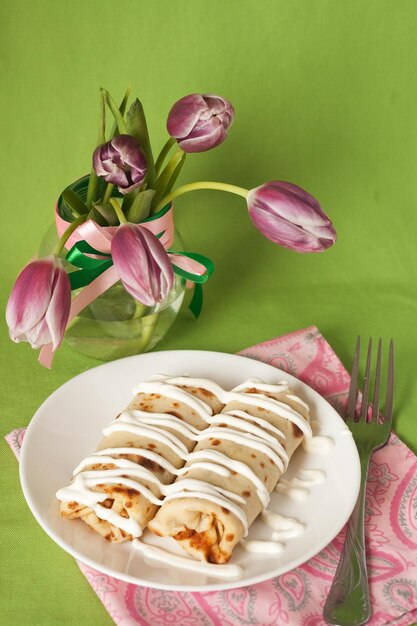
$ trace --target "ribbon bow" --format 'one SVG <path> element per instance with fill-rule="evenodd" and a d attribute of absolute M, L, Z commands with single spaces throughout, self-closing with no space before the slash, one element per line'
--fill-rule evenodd
<path fill-rule="evenodd" d="M 88 220 L 73 232 L 71 240 L 71 248 L 65 257 L 77 269 L 69 273 L 71 290 L 82 289 L 72 301 L 69 316 L 68 323 L 82 310 L 120 279 L 113 262 L 111 255 L 111 240 L 117 227 L 102 227 L 92 220 Z M 171 250 L 169 246 L 172 244 L 174 236 L 172 206 L 168 205 L 157 214 L 143 221 L 141 225 L 148 229 L 159 238 L 167 251 L 172 263 L 174 272 L 185 280 L 187 288 L 194 284 L 194 293 L 189 307 L 196 318 L 200 314 L 203 301 L 202 286 L 209 278 L 214 270 L 214 265 L 211 260 L 197 253 Z M 52 344 L 48 344 L 41 349 L 39 357 L 39 362 L 50 369 L 53 357 Z M 58 231 L 63 228 L 60 224 Z"/>
<path fill-rule="evenodd" d="M 214 270 L 214 264 L 210 259 L 198 253 L 169 250 L 167 252 L 171 260 L 174 273 L 180 276 L 189 283 L 194 283 L 194 295 L 188 307 L 197 319 L 201 311 L 203 301 L 202 286 L 210 277 Z M 67 254 L 66 258 L 70 263 L 79 269 L 68 274 L 72 290 L 87 286 L 113 265 L 111 254 L 104 253 L 92 247 L 83 239 L 75 244 Z"/>

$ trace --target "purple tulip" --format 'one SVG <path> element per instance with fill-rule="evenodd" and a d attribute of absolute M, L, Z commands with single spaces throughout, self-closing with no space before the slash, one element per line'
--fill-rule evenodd
<path fill-rule="evenodd" d="M 301 253 L 316 252 L 321 252 L 333 245 L 336 240 L 336 232 L 330 220 L 324 212 L 316 199 L 297 185 L 291 183 L 279 181 L 274 181 L 264 184 L 250 191 L 247 197 L 249 215 L 256 228 L 266 237 L 272 241 L 283 246 Z"/>
<path fill-rule="evenodd" d="M 128 223 L 118 227 L 112 239 L 111 250 L 113 261 L 125 289 L 137 300 L 147 306 L 152 306 L 165 299 L 173 285 L 174 278 L 172 265 L 165 249 L 156 236 L 144 227 L 136 224 Z"/>
<path fill-rule="evenodd" d="M 51 255 L 42 259 L 34 261 L 27 265 L 18 276 L 8 301 L 6 311 L 6 319 L 10 332 L 11 339 L 16 342 L 28 341 L 33 349 L 52 343 L 53 351 L 58 348 L 63 338 L 70 311 L 71 299 L 71 292 L 69 278 L 60 260 L 55 256 Z"/>
<path fill-rule="evenodd" d="M 180 148 L 186 152 L 199 152 L 206 151 L 217 146 L 226 139 L 228 129 L 234 120 L 234 110 L 230 102 L 226 99 L 216 95 L 206 94 L 190 94 L 177 101 L 170 110 L 167 122 L 167 128 L 170 135 L 177 140 Z"/>
<path fill-rule="evenodd" d="M 119 190 L 122 194 L 126 194 L 138 187 L 142 184 L 145 178 L 147 170 L 147 165 L 146 158 L 138 143 L 135 138 L 130 135 L 122 134 L 116 136 L 111 140 L 97 147 L 93 154 L 93 166 L 97 175 L 104 178 L 108 182 L 112 184 L 117 185 Z"/>

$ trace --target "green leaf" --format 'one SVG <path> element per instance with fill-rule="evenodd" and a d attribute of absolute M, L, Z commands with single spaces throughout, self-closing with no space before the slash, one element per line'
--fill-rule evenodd
<path fill-rule="evenodd" d="M 125 94 L 121 103 L 119 107 L 119 110 L 122 115 L 124 115 L 129 97 L 131 92 L 131 85 L 128 85 Z"/>
<path fill-rule="evenodd" d="M 155 208 L 159 204 L 163 197 L 170 192 L 183 166 L 186 157 L 186 153 L 180 149 L 173 156 L 158 178 L 156 185 L 156 192 L 152 202 L 152 207 Z"/>
<path fill-rule="evenodd" d="M 186 154 L 187 153 L 183 152 L 177 166 L 175 168 L 165 188 L 164 196 L 165 195 L 166 195 L 170 192 L 178 177 L 184 164 L 186 158 Z"/>
<path fill-rule="evenodd" d="M 106 221 L 106 225 L 115 226 L 119 225 L 119 221 L 117 216 L 112 205 L 108 204 L 100 205 L 102 204 L 94 204 L 94 210 L 100 214 L 104 219 Z"/>
<path fill-rule="evenodd" d="M 95 171 L 93 166 L 89 176 L 89 181 L 87 193 L 87 207 L 90 208 L 93 202 L 97 200 L 98 194 L 99 182 L 100 180 Z"/>
<path fill-rule="evenodd" d="M 121 103 L 119 107 L 119 111 L 122 116 L 124 116 L 125 110 L 126 110 L 127 102 L 129 98 L 131 90 L 131 86 L 129 85 L 126 90 L 125 94 Z M 110 139 L 114 137 L 118 132 L 118 127 L 116 123 L 114 123 L 113 127 L 111 132 Z"/>
<path fill-rule="evenodd" d="M 106 226 L 110 225 L 108 223 L 101 213 L 97 210 L 95 206 L 93 206 L 89 212 L 88 214 L 88 218 L 86 219 L 91 219 L 101 226 Z"/>
<path fill-rule="evenodd" d="M 98 199 L 99 178 L 96 173 L 93 166 L 92 167 L 90 173 L 89 182 L 87 192 L 86 204 L 89 210 L 94 202 Z M 97 142 L 97 146 L 103 144 L 105 141 L 105 130 L 106 122 L 105 99 L 104 90 L 100 88 L 100 106 L 99 129 L 98 137 Z"/>
<path fill-rule="evenodd" d="M 106 103 L 110 109 L 114 117 L 115 121 L 117 125 L 118 131 L 121 134 L 126 134 L 127 131 L 125 122 L 122 114 L 110 94 L 107 90 L 103 90 L 104 95 L 105 97 Z"/>
<path fill-rule="evenodd" d="M 90 173 L 89 181 L 88 185 L 87 194 L 86 204 L 89 210 L 91 208 L 92 204 L 98 197 L 99 178 L 96 173 L 93 166 L 92 167 Z M 97 145 L 102 145 L 105 141 L 105 127 L 106 123 L 105 108 L 105 100 L 104 93 L 103 89 L 100 89 L 100 107 L 99 126 L 99 130 L 97 142 Z"/>
<path fill-rule="evenodd" d="M 145 154 L 147 161 L 148 167 L 147 180 L 150 188 L 154 188 L 156 179 L 154 162 L 145 115 L 141 102 L 137 98 L 132 104 L 127 114 L 126 126 L 128 134 L 132 135 L 138 142 Z"/>
<path fill-rule="evenodd" d="M 101 145 L 106 142 L 105 131 L 106 123 L 105 108 L 107 99 L 106 94 L 110 97 L 107 91 L 102 88 L 100 91 L 100 111 L 99 130 L 97 142 L 97 146 Z M 87 207 L 90 209 L 93 203 L 100 197 L 99 190 L 101 180 L 95 172 L 94 167 L 92 167 L 90 174 L 89 183 L 87 193 Z M 123 117 L 126 109 L 128 99 L 130 95 L 131 88 L 129 85 L 119 107 L 119 112 L 124 123 Z M 118 124 L 115 122 L 111 131 L 110 138 L 113 138 L 118 131 Z"/>
<path fill-rule="evenodd" d="M 98 145 L 104 144 L 106 140 L 105 135 L 106 125 L 105 96 L 103 91 L 101 88 L 100 93 L 100 113 L 99 132 L 97 141 Z"/>
<path fill-rule="evenodd" d="M 149 216 L 152 200 L 155 194 L 155 190 L 150 189 L 138 193 L 134 199 L 129 209 L 127 214 L 127 218 L 129 222 L 138 223 L 142 220 Z"/>
<path fill-rule="evenodd" d="M 64 201 L 68 206 L 77 216 L 87 214 L 88 210 L 86 205 L 76 193 L 72 189 L 68 188 L 62 193 L 62 197 Z"/>

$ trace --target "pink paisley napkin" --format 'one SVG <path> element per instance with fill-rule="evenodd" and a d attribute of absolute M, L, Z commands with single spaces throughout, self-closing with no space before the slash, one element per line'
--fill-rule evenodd
<path fill-rule="evenodd" d="M 150 589 L 123 582 L 101 573 L 81 563 L 79 567 L 113 619 L 120 626 L 165 626 L 176 624 L 183 626 L 325 626 L 321 611 L 334 574 L 344 537 L 343 530 L 330 544 L 315 557 L 303 565 L 287 573 L 259 584 L 221 592 L 197 593 L 181 593 Z M 368 559 L 373 616 L 369 622 L 371 626 L 393 625 L 408 626 L 417 620 L 417 458 L 393 433 L 387 445 L 373 455 L 367 486 L 366 531 L 369 550 Z M 260 360 L 289 372 L 308 384 L 324 396 L 338 409 L 343 406 L 349 381 L 349 376 L 330 346 L 315 327 L 308 328 L 252 347 L 240 352 L 244 356 Z M 18 458 L 25 429 L 21 428 L 11 433 L 5 438 Z"/>

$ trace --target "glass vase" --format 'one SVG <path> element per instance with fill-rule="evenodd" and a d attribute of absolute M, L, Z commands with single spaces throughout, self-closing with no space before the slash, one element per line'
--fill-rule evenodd
<path fill-rule="evenodd" d="M 112 286 L 85 308 L 71 321 L 66 330 L 64 340 L 79 352 L 90 357 L 106 361 L 150 351 L 161 341 L 171 327 L 180 309 L 185 294 L 185 280 L 175 275 L 174 285 L 165 300 L 153 307 L 148 307 L 134 300 L 119 281 Z M 39 257 L 50 254 L 58 240 L 56 227 L 54 223 L 48 230 L 43 239 L 39 251 Z M 85 201 L 88 182 L 88 176 L 71 186 Z M 70 212 L 60 197 L 57 207 L 60 216 L 69 220 Z M 179 234 L 175 229 L 174 249 L 184 250 L 183 242 Z M 66 250 L 64 250 L 62 258 L 63 264 L 70 267 L 65 258 Z M 79 292 L 74 290 L 73 296 Z"/>

